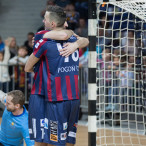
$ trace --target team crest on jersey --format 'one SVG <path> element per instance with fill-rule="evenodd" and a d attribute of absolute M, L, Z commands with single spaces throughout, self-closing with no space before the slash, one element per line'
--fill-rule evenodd
<path fill-rule="evenodd" d="M 48 119 L 46 118 L 44 119 L 40 119 L 40 126 L 46 128 L 44 129 L 48 129 Z"/>
<path fill-rule="evenodd" d="M 13 121 L 10 125 L 10 127 L 14 129 L 15 127 L 15 123 Z"/>
<path fill-rule="evenodd" d="M 50 120 L 50 140 L 53 141 L 58 142 L 58 121 L 54 121 Z"/>

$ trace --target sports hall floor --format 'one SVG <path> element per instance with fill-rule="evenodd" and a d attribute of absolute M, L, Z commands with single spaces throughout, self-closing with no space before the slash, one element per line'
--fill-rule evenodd
<path fill-rule="evenodd" d="M 131 134 L 130 134 L 123 132 L 115 131 L 111 129 L 102 129 L 100 130 L 101 131 L 97 130 L 97 145 L 100 146 L 100 145 L 105 146 L 146 146 L 146 137 L 141 135 Z M 79 121 L 77 136 L 77 142 L 75 146 L 88 146 L 88 132 L 87 123 L 83 123 Z M 98 136 L 100 135 L 100 140 L 98 140 Z M 0 119 L 0 124 L 1 122 L 1 117 Z M 106 138 L 104 137 L 106 134 Z M 113 136 L 115 137 L 117 138 L 113 138 Z"/>
<path fill-rule="evenodd" d="M 76 146 L 88 146 L 88 131 L 87 126 L 78 126 L 77 138 L 77 142 Z M 0 124 L 1 122 L 1 117 L 0 119 Z"/>

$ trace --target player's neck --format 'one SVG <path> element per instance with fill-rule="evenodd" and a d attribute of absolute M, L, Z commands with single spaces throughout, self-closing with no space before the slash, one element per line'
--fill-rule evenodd
<path fill-rule="evenodd" d="M 65 29 L 62 27 L 57 27 L 53 29 L 56 30 L 57 30 L 57 31 Z"/>
<path fill-rule="evenodd" d="M 21 108 L 11 113 L 14 115 L 17 116 L 22 114 L 24 110 L 25 109 Z"/>

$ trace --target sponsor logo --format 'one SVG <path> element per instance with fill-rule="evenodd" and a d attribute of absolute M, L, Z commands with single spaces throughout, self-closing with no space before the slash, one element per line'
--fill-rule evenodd
<path fill-rule="evenodd" d="M 76 133 L 71 131 L 70 130 L 68 136 L 71 137 L 77 138 L 76 137 Z"/>
<path fill-rule="evenodd" d="M 46 118 L 44 119 L 40 119 L 40 126 L 46 128 L 44 129 L 48 129 L 48 119 Z"/>
<path fill-rule="evenodd" d="M 38 41 L 35 46 L 36 50 L 37 49 L 39 45 Z"/>
<path fill-rule="evenodd" d="M 67 135 L 66 131 L 65 133 L 61 133 L 60 136 L 61 141 L 62 140 L 66 140 L 67 136 Z"/>
<path fill-rule="evenodd" d="M 39 49 L 38 48 L 41 42 L 42 44 L 43 40 L 41 39 L 42 40 L 38 40 L 40 41 L 35 44 L 35 49 Z"/>
<path fill-rule="evenodd" d="M 54 121 L 50 120 L 50 140 L 53 141 L 58 142 L 58 121 Z"/>
<path fill-rule="evenodd" d="M 73 66 L 59 67 L 58 69 L 58 73 L 67 72 L 74 72 L 79 71 L 79 66 L 76 65 L 75 67 L 73 64 Z"/>
<path fill-rule="evenodd" d="M 40 43 L 44 42 L 43 41 L 43 39 L 39 40 Z"/>
<path fill-rule="evenodd" d="M 65 123 L 63 123 L 63 130 L 66 130 L 67 128 L 67 122 Z"/>
<path fill-rule="evenodd" d="M 29 129 L 29 134 L 32 134 L 32 129 Z"/>

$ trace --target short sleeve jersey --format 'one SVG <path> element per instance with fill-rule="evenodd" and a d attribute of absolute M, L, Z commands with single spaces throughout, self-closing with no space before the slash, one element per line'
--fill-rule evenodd
<path fill-rule="evenodd" d="M 79 54 L 78 50 L 68 57 L 62 57 L 60 54 L 59 50 L 63 48 L 64 43 L 70 42 L 74 42 L 76 41 L 76 37 L 72 36 L 66 41 L 59 41 L 42 39 L 38 41 L 35 45 L 35 47 L 33 53 L 37 58 L 40 58 L 41 62 L 40 60 L 39 66 L 36 72 L 35 71 L 34 84 L 31 94 L 36 94 L 45 95 L 46 100 L 49 101 L 57 101 L 70 100 L 79 99 L 78 81 L 79 67 Z"/>

